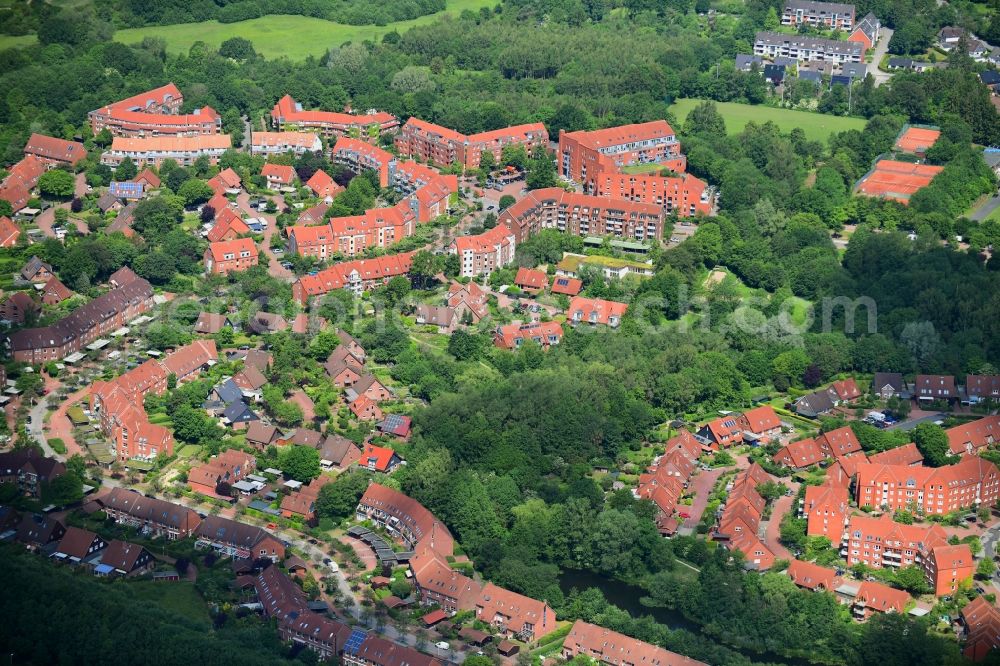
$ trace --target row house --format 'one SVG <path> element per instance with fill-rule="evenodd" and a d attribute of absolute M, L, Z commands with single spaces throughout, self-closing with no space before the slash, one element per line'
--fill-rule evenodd
<path fill-rule="evenodd" d="M 476 603 L 482 593 L 482 586 L 471 578 L 451 568 L 444 556 L 426 544 L 417 549 L 408 562 L 422 605 L 437 605 L 445 612 L 451 614 L 463 611 L 470 611 L 476 608 Z"/>
<path fill-rule="evenodd" d="M 21 494 L 39 499 L 43 485 L 65 474 L 66 468 L 63 463 L 53 458 L 44 457 L 34 448 L 27 447 L 0 453 L 0 483 L 16 486 Z"/>
<path fill-rule="evenodd" d="M 28 202 L 32 197 L 32 192 L 35 188 L 41 175 L 54 166 L 51 161 L 32 155 L 27 155 L 7 170 L 7 175 L 0 184 L 0 200 L 6 201 L 11 204 L 12 210 L 15 213 L 26 207 Z"/>
<path fill-rule="evenodd" d="M 468 169 L 478 169 L 483 153 L 490 152 L 496 163 L 500 163 L 504 146 L 523 145 L 529 153 L 536 147 L 547 148 L 549 134 L 542 123 L 525 124 L 469 135 L 465 135 L 450 129 L 412 117 L 403 126 L 394 139 L 394 143 L 400 154 L 418 159 L 423 162 L 441 165 L 459 164 Z"/>
<path fill-rule="evenodd" d="M 271 119 L 275 128 L 280 131 L 294 129 L 318 132 L 327 139 L 344 136 L 350 136 L 372 141 L 376 141 L 381 133 L 394 130 L 399 126 L 399 120 L 392 114 L 373 110 L 363 114 L 344 113 L 306 110 L 289 95 L 284 95 L 274 106 L 271 112 Z"/>
<path fill-rule="evenodd" d="M 825 485 L 821 486 L 807 486 L 805 496 L 801 501 L 799 512 L 807 521 L 807 536 L 826 536 L 834 546 L 842 542 L 846 522 L 849 514 L 850 494 L 847 488 L 836 485 Z"/>
<path fill-rule="evenodd" d="M 86 157 L 87 153 L 83 144 L 41 134 L 33 133 L 29 138 L 24 148 L 24 155 L 31 155 L 42 160 L 74 166 Z"/>
<path fill-rule="evenodd" d="M 389 532 L 393 537 L 401 540 L 409 549 L 414 550 L 424 546 L 445 557 L 451 556 L 454 545 L 454 539 L 447 527 L 419 502 L 399 492 L 373 482 L 366 490 L 356 509 L 356 516 L 359 521 L 370 520 Z"/>
<path fill-rule="evenodd" d="M 980 451 L 987 448 L 1000 441 L 1000 415 L 990 415 L 974 421 L 955 426 L 946 430 L 950 450 L 954 455 L 976 454 Z"/>
<path fill-rule="evenodd" d="M 687 164 L 680 150 L 680 143 L 672 127 L 664 120 L 648 122 L 621 126 L 593 131 L 560 131 L 558 146 L 558 173 L 564 179 L 580 184 L 591 182 L 601 173 L 619 173 L 623 167 L 647 164 L 657 164 L 678 173 L 684 173 Z"/>
<path fill-rule="evenodd" d="M 152 286 L 144 279 L 140 278 L 127 268 L 115 273 L 121 277 L 119 281 L 112 280 L 111 290 L 81 306 L 54 324 L 40 328 L 23 329 L 7 335 L 7 343 L 15 361 L 36 364 L 60 360 L 80 350 L 93 341 L 116 330 L 152 308 L 154 304 Z"/>
<path fill-rule="evenodd" d="M 772 566 L 776 558 L 774 554 L 758 536 L 759 527 L 767 502 L 756 489 L 760 485 L 774 479 L 755 463 L 735 476 L 724 506 L 719 514 L 718 524 L 711 538 L 720 542 L 731 551 L 738 550 L 743 554 L 746 565 L 757 570 L 767 570 Z"/>
<path fill-rule="evenodd" d="M 664 211 L 659 205 L 568 192 L 561 188 L 547 188 L 533 191 L 501 213 L 497 226 L 505 226 L 514 231 L 518 244 L 543 229 L 554 229 L 577 236 L 612 236 L 645 242 L 663 239 Z"/>
<path fill-rule="evenodd" d="M 896 589 L 875 581 L 865 581 L 860 584 L 852 605 L 852 614 L 856 619 L 865 620 L 878 613 L 895 613 L 902 614 L 912 601 L 912 597 L 904 591 Z"/>
<path fill-rule="evenodd" d="M 525 342 L 529 341 L 539 345 L 543 350 L 560 343 L 564 334 L 561 324 L 555 321 L 548 322 L 534 322 L 526 324 L 516 322 L 498 327 L 494 333 L 494 345 L 502 349 L 512 350 L 520 348 Z"/>
<path fill-rule="evenodd" d="M 1000 375 L 967 375 L 965 383 L 965 392 L 967 400 L 973 403 L 986 400 L 1000 401 Z"/>
<path fill-rule="evenodd" d="M 691 476 L 697 467 L 697 460 L 701 453 L 701 445 L 692 433 L 683 429 L 677 435 L 666 442 L 665 451 L 639 478 L 637 486 L 633 493 L 636 498 L 650 500 L 658 508 L 657 525 L 662 535 L 669 535 L 676 532 L 677 520 L 672 516 Z"/>
<path fill-rule="evenodd" d="M 573 324 L 587 323 L 593 325 L 605 325 L 611 328 L 618 328 L 628 307 L 628 304 L 601 299 L 576 296 L 571 301 L 567 313 L 567 321 Z"/>
<path fill-rule="evenodd" d="M 258 155 L 266 157 L 274 155 L 283 155 L 290 152 L 299 157 L 307 152 L 322 152 L 322 141 L 317 134 L 310 132 L 298 132 L 290 131 L 288 132 L 251 132 L 250 151 L 252 155 Z"/>
<path fill-rule="evenodd" d="M 362 254 L 370 247 L 385 248 L 413 234 L 416 227 L 416 216 L 404 200 L 392 208 L 369 209 L 361 215 L 329 219 L 326 224 L 314 226 L 292 226 L 287 231 L 290 251 L 298 255 L 313 257 L 323 262 L 336 254 L 351 256 Z"/>
<path fill-rule="evenodd" d="M 331 161 L 347 167 L 356 173 L 368 170 L 376 171 L 379 176 L 379 185 L 384 188 L 389 186 L 390 180 L 390 170 L 395 170 L 396 157 L 379 147 L 358 139 L 347 137 L 339 137 L 331 152 Z"/>
<path fill-rule="evenodd" d="M 756 33 L 753 54 L 774 59 L 781 57 L 802 61 L 828 61 L 838 63 L 861 63 L 865 48 L 857 42 L 826 39 L 795 34 L 790 34 L 760 31 Z"/>
<path fill-rule="evenodd" d="M 356 296 L 383 284 L 393 277 L 407 275 L 410 269 L 414 252 L 409 252 L 368 259 L 346 261 L 335 264 L 312 275 L 301 276 L 292 285 L 293 298 L 302 305 L 306 305 L 310 298 L 323 295 L 337 289 L 346 289 Z"/>
<path fill-rule="evenodd" d="M 170 159 L 185 167 L 192 166 L 200 157 L 206 157 L 212 165 L 217 164 L 223 153 L 231 148 L 231 140 L 229 134 L 215 134 L 196 136 L 173 136 L 134 138 L 115 137 L 109 150 L 102 154 L 101 163 L 115 168 L 126 159 L 130 159 L 138 166 L 152 165 L 158 167 L 165 160 Z"/>
<path fill-rule="evenodd" d="M 301 488 L 287 495 L 282 499 L 280 507 L 282 516 L 286 518 L 298 518 L 308 523 L 312 522 L 315 517 L 315 505 L 322 487 L 333 480 L 331 476 L 320 475 Z"/>
<path fill-rule="evenodd" d="M 222 555 L 238 559 L 270 559 L 273 563 L 284 559 L 286 551 L 286 543 L 261 528 L 218 516 L 210 515 L 204 518 L 195 530 L 196 547 L 206 547 L 214 549 Z"/>
<path fill-rule="evenodd" d="M 977 456 L 966 456 L 957 464 L 934 468 L 864 463 L 858 465 L 855 498 L 859 507 L 883 508 L 888 511 L 915 509 L 925 515 L 949 513 L 953 511 L 984 505 L 993 505 L 1000 496 L 1000 473 L 994 464 Z"/>
<path fill-rule="evenodd" d="M 182 539 L 192 535 L 202 520 L 196 512 L 185 507 L 162 500 L 146 497 L 139 493 L 121 488 L 114 488 L 103 500 L 104 510 L 108 517 L 119 523 L 137 528 L 141 533 L 164 537 L 170 540 Z"/>
<path fill-rule="evenodd" d="M 442 666 L 442 662 L 438 659 L 409 647 L 394 643 L 375 635 L 367 635 L 357 631 L 355 635 L 360 634 L 360 642 L 353 641 L 348 644 L 341 655 L 341 662 L 347 666 Z"/>
<path fill-rule="evenodd" d="M 547 603 L 510 591 L 490 583 L 486 583 L 475 605 L 475 616 L 477 620 L 498 629 L 500 633 L 508 638 L 516 639 L 529 643 L 536 641 L 556 630 L 556 615 Z"/>
<path fill-rule="evenodd" d="M 226 484 L 230 486 L 254 471 L 256 467 L 256 462 L 254 457 L 239 450 L 229 449 L 211 459 L 204 464 L 193 467 L 188 474 L 188 483 L 193 491 L 211 497 L 217 496 L 217 489 L 220 484 Z"/>
<path fill-rule="evenodd" d="M 561 656 L 566 661 L 582 656 L 606 666 L 638 666 L 642 665 L 663 666 L 707 666 L 707 664 L 670 651 L 663 648 L 581 620 L 576 620 L 562 643 Z"/>
<path fill-rule="evenodd" d="M 799 26 L 806 25 L 817 28 L 829 30 L 840 30 L 849 32 L 853 29 L 855 17 L 855 6 L 851 4 L 820 2 L 813 0 L 786 0 L 781 21 L 782 25 L 791 26 Z"/>
<path fill-rule="evenodd" d="M 708 215 L 712 213 L 715 202 L 713 191 L 706 182 L 689 174 L 682 174 L 675 176 L 663 176 L 655 174 L 631 174 L 607 171 L 601 171 L 596 173 L 583 183 L 584 191 L 602 197 L 655 205 L 660 207 L 668 214 L 675 213 L 681 217 L 690 217 L 699 214 Z"/>
<path fill-rule="evenodd" d="M 210 274 L 221 275 L 226 275 L 232 272 L 241 272 L 258 265 L 259 259 L 256 246 L 251 238 L 239 238 L 232 240 L 212 242 L 206 250 L 203 259 L 206 272 Z"/>
<path fill-rule="evenodd" d="M 106 128 L 115 136 L 128 137 L 161 136 L 193 136 L 205 134 L 216 134 L 221 132 L 221 116 L 208 105 L 189 114 L 179 114 L 184 98 L 174 83 L 166 85 L 107 105 L 88 113 L 93 133 L 97 134 Z"/>
<path fill-rule="evenodd" d="M 456 237 L 449 246 L 449 253 L 458 255 L 460 262 L 459 275 L 463 277 L 488 277 L 492 272 L 514 262 L 517 241 L 515 232 L 502 223 L 498 223 L 495 227 L 477 235 L 463 236 Z"/>
<path fill-rule="evenodd" d="M 964 644 L 962 652 L 965 658 L 975 662 L 983 661 L 995 649 L 1000 648 L 1000 610 L 984 597 L 980 596 L 969 602 L 961 611 L 961 619 L 964 626 Z"/>

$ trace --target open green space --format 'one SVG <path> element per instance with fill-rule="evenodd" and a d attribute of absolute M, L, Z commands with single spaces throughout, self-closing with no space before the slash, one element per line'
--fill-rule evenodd
<path fill-rule="evenodd" d="M 146 36 L 165 39 L 168 51 L 175 53 L 187 53 L 193 44 L 200 41 L 213 48 L 232 37 L 242 37 L 252 41 L 256 50 L 267 58 L 288 57 L 294 60 L 302 60 L 309 56 L 321 56 L 330 48 L 345 43 L 379 39 L 385 34 L 394 30 L 402 32 L 412 27 L 432 23 L 445 14 L 458 14 L 465 10 L 475 11 L 496 5 L 497 0 L 448 0 L 446 10 L 411 20 L 390 23 L 384 26 L 368 25 L 360 26 L 341 24 L 317 18 L 294 15 L 270 15 L 246 21 L 223 24 L 213 20 L 199 23 L 188 23 L 163 26 L 157 25 L 116 31 L 114 41 L 130 44 L 140 43 Z M 12 37 L 0 34 L 0 49 L 28 46 L 36 42 L 34 35 Z"/>
<path fill-rule="evenodd" d="M 843 117 L 805 111 L 782 109 L 759 105 L 752 105 L 729 102 L 716 102 L 716 107 L 726 123 L 727 134 L 737 134 L 751 121 L 759 123 L 770 121 L 778 125 L 782 132 L 788 132 L 795 128 L 801 128 L 810 140 L 826 141 L 830 134 L 855 129 L 860 131 L 864 128 L 865 120 L 860 118 Z M 676 119 L 683 123 L 689 112 L 704 100 L 691 98 L 677 99 L 670 109 Z"/>
<path fill-rule="evenodd" d="M 167 582 L 155 582 L 146 580 L 128 583 L 132 595 L 139 599 L 155 603 L 186 618 L 207 624 L 209 620 L 208 608 L 205 602 L 196 590 L 193 583 L 187 581 Z"/>
<path fill-rule="evenodd" d="M 649 163 L 647 164 L 635 164 L 622 167 L 622 172 L 630 174 L 638 174 L 657 173 L 666 167 L 656 163 Z"/>

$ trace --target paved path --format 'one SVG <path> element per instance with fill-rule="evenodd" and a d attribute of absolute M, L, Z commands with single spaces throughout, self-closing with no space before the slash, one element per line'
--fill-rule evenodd
<path fill-rule="evenodd" d="M 985 219 L 995 210 L 1000 206 L 1000 194 L 999 194 L 989 199 L 975 211 L 971 214 L 970 219 L 974 221 L 981 221 Z"/>
<path fill-rule="evenodd" d="M 691 517 L 684 519 L 681 527 L 692 530 L 697 527 L 706 508 L 712 490 L 717 480 L 725 472 L 725 468 L 715 468 L 715 469 L 699 471 L 692 484 L 689 488 L 694 494 L 693 504 L 689 507 L 678 507 L 678 509 L 689 513 Z"/>
<path fill-rule="evenodd" d="M 53 227 L 55 226 L 55 210 L 58 208 L 69 210 L 71 202 L 65 202 L 50 207 L 38 215 L 35 220 L 35 223 L 46 236 L 52 238 L 56 237 Z M 75 183 L 75 196 L 80 197 L 84 196 L 87 191 L 87 187 L 84 173 L 76 174 Z M 70 218 L 70 223 L 74 223 L 81 234 L 89 234 L 89 228 L 82 220 Z"/>
<path fill-rule="evenodd" d="M 268 220 L 268 225 L 263 234 L 264 238 L 262 248 L 268 258 L 270 276 L 290 281 L 296 277 L 293 272 L 281 266 L 281 261 L 272 251 L 270 245 L 271 239 L 276 232 L 276 216 L 254 210 L 249 205 L 250 196 L 244 189 L 237 197 L 237 203 L 240 210 L 252 217 L 258 217 Z M 272 195 L 275 204 L 280 211 L 286 206 L 282 195 Z"/>
<path fill-rule="evenodd" d="M 773 504 L 770 519 L 766 522 L 764 538 L 765 543 L 772 552 L 777 558 L 790 560 L 795 558 L 790 552 L 780 541 L 780 523 L 785 514 L 789 512 L 795 499 L 794 493 L 792 496 L 784 495 L 777 499 Z"/>
<path fill-rule="evenodd" d="M 929 423 L 946 418 L 946 414 L 936 412 L 931 414 L 919 415 L 915 418 L 893 424 L 888 426 L 887 430 L 897 430 L 908 431 L 913 430 L 916 426 L 922 423 Z"/>
<path fill-rule="evenodd" d="M 75 440 L 72 433 L 72 425 L 67 413 L 69 408 L 86 397 L 89 391 L 89 387 L 84 387 L 67 397 L 52 414 L 47 428 L 49 436 L 62 439 L 67 448 L 67 455 L 71 456 L 76 453 L 85 455 L 83 449 Z"/>
<path fill-rule="evenodd" d="M 892 29 L 883 26 L 881 29 L 881 37 L 875 48 L 871 65 L 869 70 L 873 77 L 877 87 L 891 79 L 893 74 L 890 72 L 884 72 L 878 69 L 878 65 L 887 52 L 889 43 L 893 33 Z"/>

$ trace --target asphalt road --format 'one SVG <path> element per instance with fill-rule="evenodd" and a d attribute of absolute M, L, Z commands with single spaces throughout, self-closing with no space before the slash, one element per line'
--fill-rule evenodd
<path fill-rule="evenodd" d="M 887 52 L 889 43 L 893 33 L 892 29 L 883 26 L 881 29 L 881 37 L 875 48 L 870 71 L 875 81 L 875 85 L 878 86 L 888 81 L 892 76 L 892 72 L 884 72 L 878 69 L 878 65 Z"/>
<path fill-rule="evenodd" d="M 1000 206 L 1000 194 L 998 194 L 988 200 L 979 208 L 971 214 L 970 218 L 974 221 L 981 221 L 985 219 L 995 210 Z"/>
<path fill-rule="evenodd" d="M 891 425 L 886 429 L 891 430 L 898 430 L 909 431 L 913 429 L 918 425 L 922 423 L 929 422 L 933 423 L 935 421 L 943 419 L 947 415 L 938 413 L 939 414 L 932 414 L 910 420 L 899 422 Z"/>

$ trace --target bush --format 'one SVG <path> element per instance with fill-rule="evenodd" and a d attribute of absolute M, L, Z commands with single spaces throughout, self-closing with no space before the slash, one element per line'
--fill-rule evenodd
<path fill-rule="evenodd" d="M 48 440 L 49 444 L 54 451 L 59 454 L 64 454 L 67 452 L 67 448 L 64 442 L 61 438 L 52 438 Z"/>

